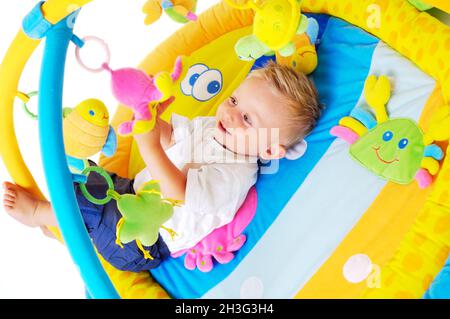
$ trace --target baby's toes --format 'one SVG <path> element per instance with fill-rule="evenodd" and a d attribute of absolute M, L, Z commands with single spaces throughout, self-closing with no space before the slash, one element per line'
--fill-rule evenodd
<path fill-rule="evenodd" d="M 14 195 L 12 195 L 5 193 L 4 198 L 6 200 L 13 203 L 16 201 L 16 197 L 15 193 Z"/>
<path fill-rule="evenodd" d="M 11 199 L 4 198 L 3 202 L 4 206 L 4 207 L 6 210 L 10 210 L 14 208 L 15 201 L 13 200 L 9 200 Z"/>
<path fill-rule="evenodd" d="M 4 182 L 3 185 L 4 190 L 4 194 L 7 195 L 11 196 L 15 198 L 17 197 L 18 193 L 21 189 L 20 187 L 19 187 L 15 184 L 8 182 Z"/>
<path fill-rule="evenodd" d="M 9 198 L 14 199 L 17 197 L 17 192 L 13 189 L 8 189 L 6 190 L 5 190 L 4 194 L 5 198 Z"/>

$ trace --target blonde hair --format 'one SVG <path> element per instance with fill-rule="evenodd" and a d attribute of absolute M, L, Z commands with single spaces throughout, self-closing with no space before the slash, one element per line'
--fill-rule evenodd
<path fill-rule="evenodd" d="M 318 93 L 314 84 L 304 73 L 298 73 L 290 67 L 278 64 L 271 61 L 264 67 L 253 71 L 250 76 L 255 76 L 266 80 L 275 90 L 279 94 L 286 100 L 285 106 L 289 112 L 288 120 L 290 123 L 286 126 L 289 130 L 288 139 L 285 146 L 289 148 L 295 144 L 301 139 L 311 132 L 316 125 L 323 108 L 319 100 Z"/>

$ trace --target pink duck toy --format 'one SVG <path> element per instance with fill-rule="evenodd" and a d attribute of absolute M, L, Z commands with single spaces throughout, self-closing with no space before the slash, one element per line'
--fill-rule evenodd
<path fill-rule="evenodd" d="M 174 84 L 182 74 L 182 58 L 178 56 L 172 75 L 168 72 L 161 72 L 154 76 L 150 76 L 140 70 L 133 68 L 125 68 L 116 70 L 112 70 L 107 63 L 102 64 L 102 68 L 110 72 L 112 77 L 111 83 L 113 94 L 118 101 L 134 111 L 134 116 L 133 120 L 122 123 L 118 128 L 119 135 L 141 134 L 152 130 L 155 124 L 156 114 L 156 105 L 169 99 L 173 96 Z"/>

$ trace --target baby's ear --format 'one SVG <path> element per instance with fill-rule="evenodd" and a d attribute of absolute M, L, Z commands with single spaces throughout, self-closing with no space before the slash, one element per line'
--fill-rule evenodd
<path fill-rule="evenodd" d="M 284 158 L 286 155 L 286 148 L 282 145 L 278 144 L 274 144 L 269 147 L 269 148 L 265 150 L 260 153 L 260 157 L 265 160 L 269 160 L 280 159 Z"/>

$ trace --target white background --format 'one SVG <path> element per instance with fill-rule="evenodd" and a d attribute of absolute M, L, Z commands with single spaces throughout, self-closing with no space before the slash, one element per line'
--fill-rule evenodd
<path fill-rule="evenodd" d="M 39 229 L 31 229 L 16 222 L 6 214 L 1 205 L 0 212 L 0 298 L 85 298 L 84 286 L 76 268 L 64 246 L 44 236 Z M 140 10 L 146 0 L 97 0 L 87 5 L 80 13 L 74 32 L 79 36 L 95 35 L 105 40 L 110 47 L 112 55 L 111 66 L 115 68 L 135 66 L 156 46 L 181 26 L 165 16 L 151 26 L 144 26 L 144 15 Z M 110 92 L 108 73 L 92 74 L 85 71 L 75 62 L 73 45 L 70 47 L 66 72 L 64 99 L 65 106 L 74 106 L 86 98 L 98 98 L 104 100 L 112 115 L 115 110 L 116 103 Z M 16 132 L 24 159 L 43 191 L 47 195 L 46 187 L 41 164 L 37 123 L 27 118 L 17 102 L 15 116 Z M 37 0 L 1 0 L 0 5 L 0 62 L 20 27 L 22 19 L 37 2 Z M 23 74 L 19 89 L 24 92 L 37 91 L 40 69 L 40 63 L 43 49 L 42 44 L 29 62 Z M 218 0 L 199 1 L 198 14 L 219 1 Z M 11 178 L 1 162 L 0 167 L 0 183 Z M 86 48 L 90 58 L 99 56 L 101 61 L 102 53 Z M 36 111 L 36 103 L 30 103 L 30 108 Z"/>

